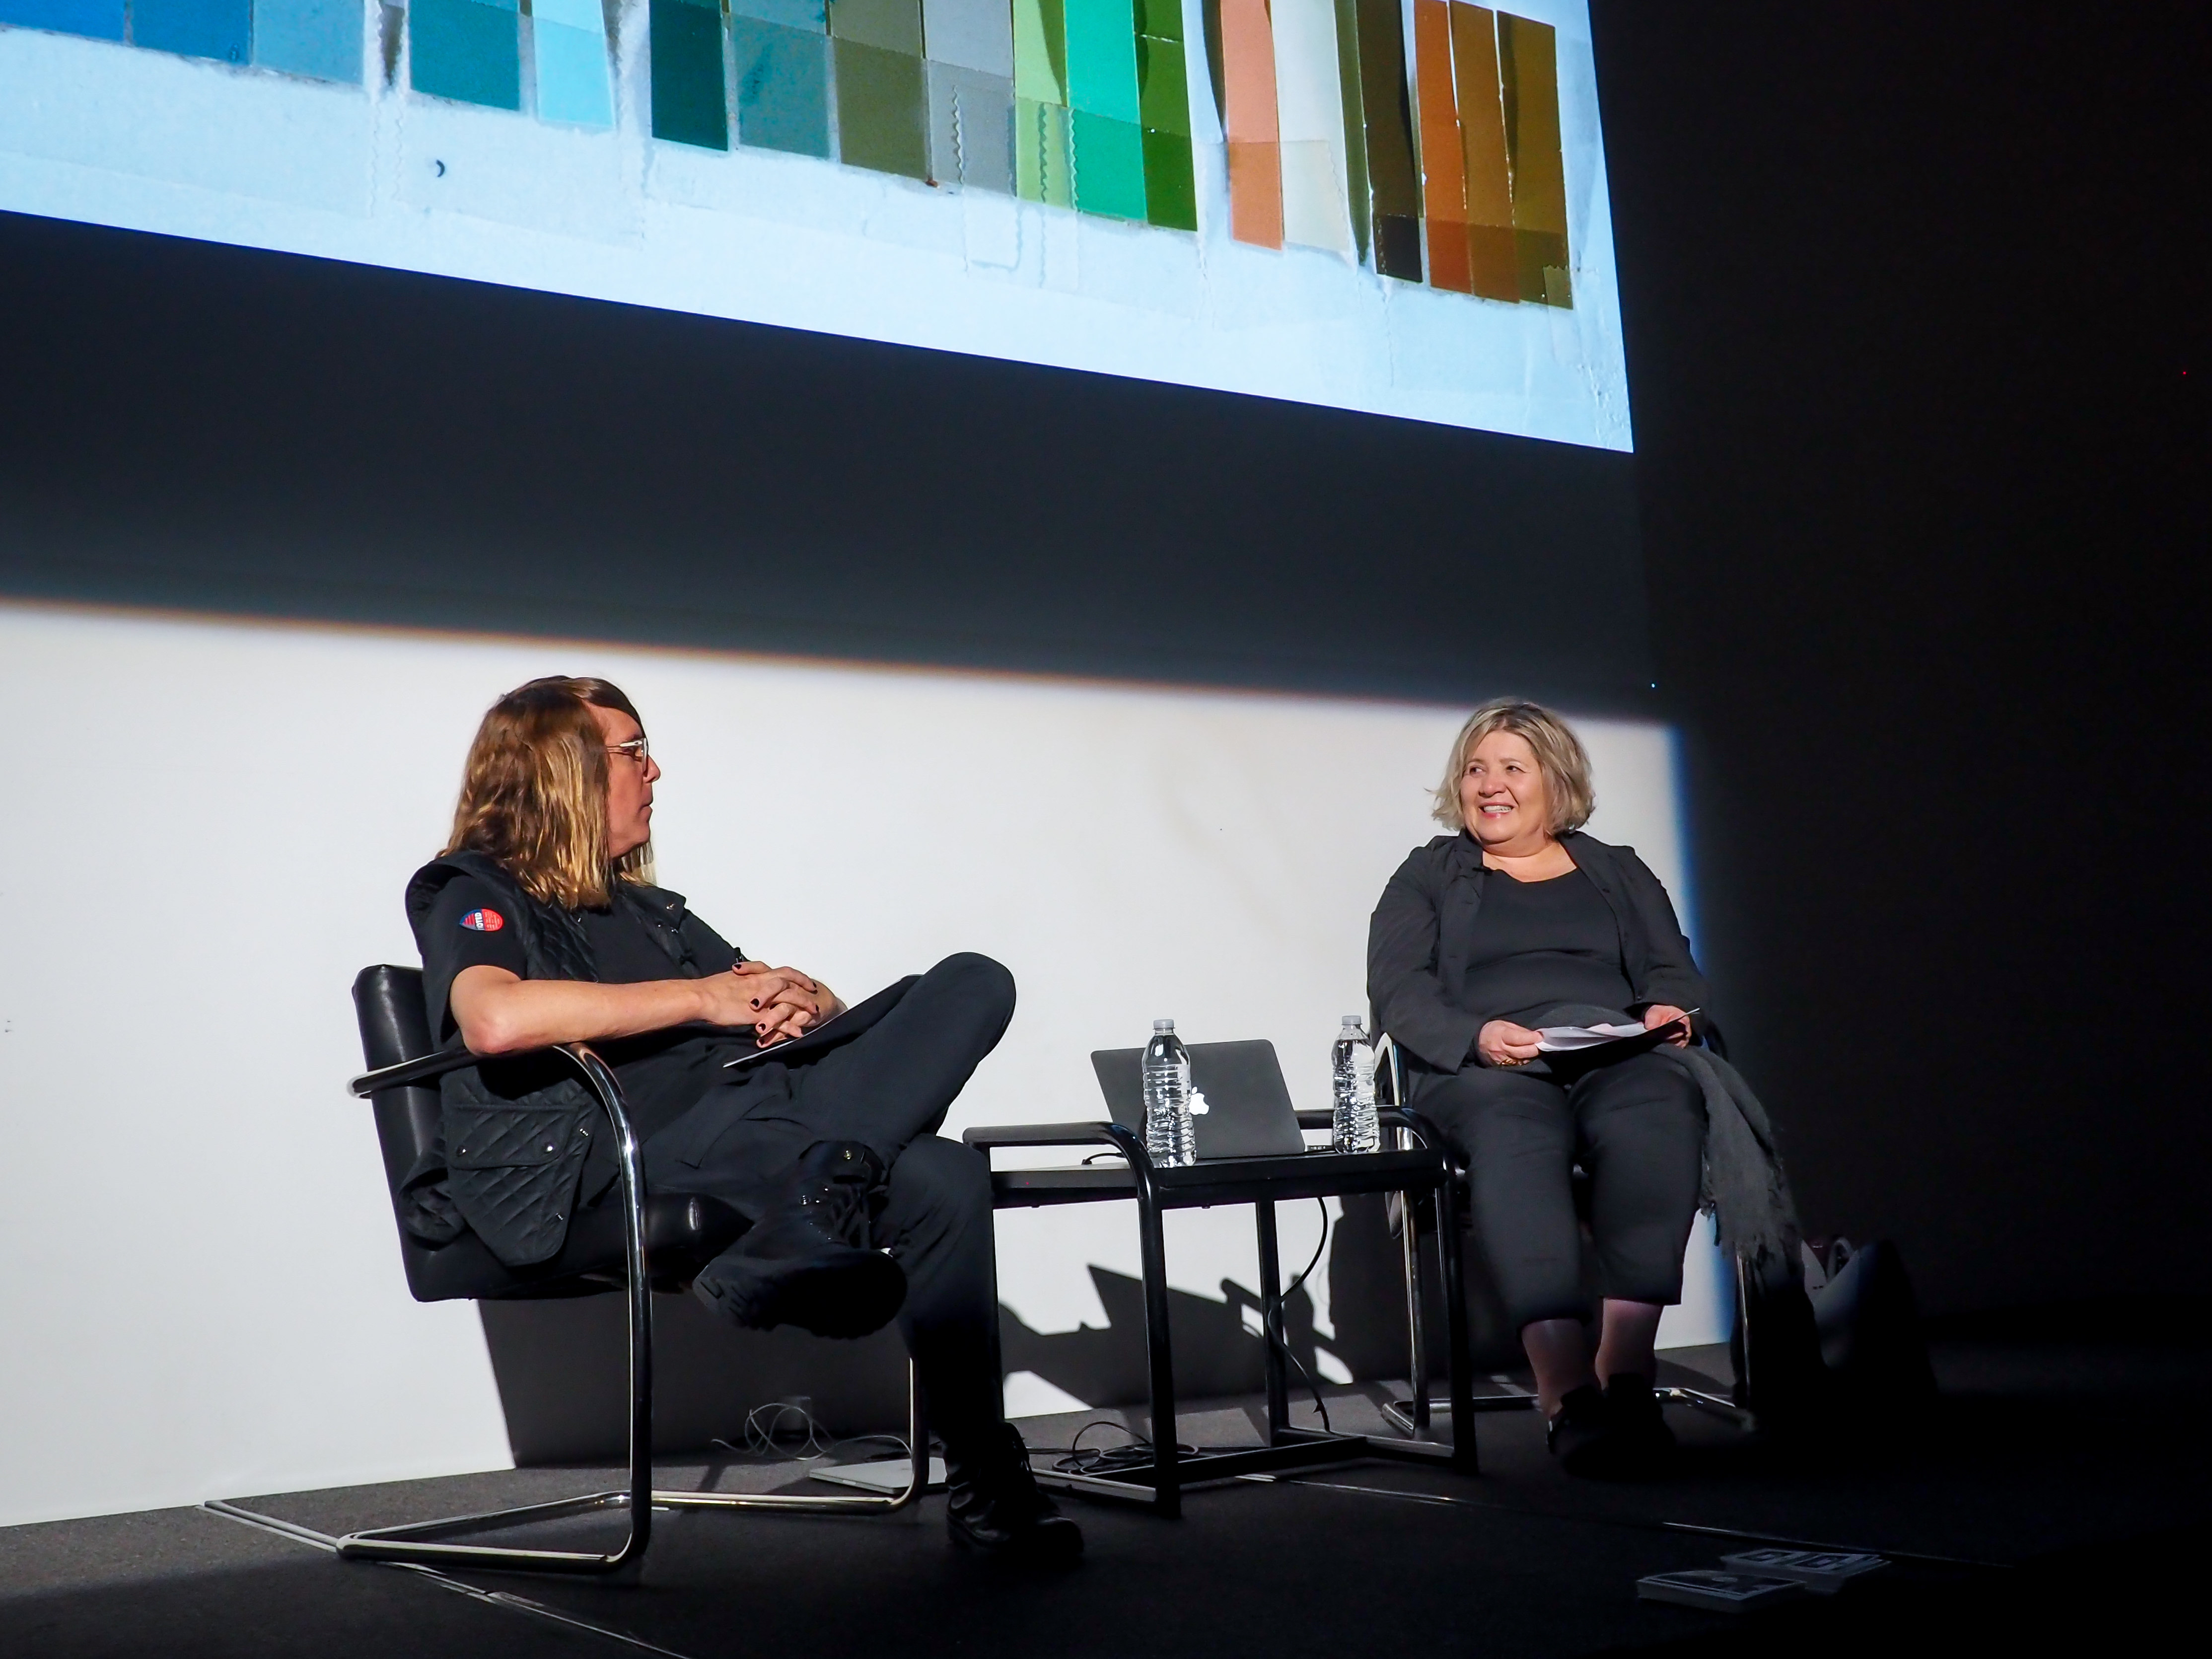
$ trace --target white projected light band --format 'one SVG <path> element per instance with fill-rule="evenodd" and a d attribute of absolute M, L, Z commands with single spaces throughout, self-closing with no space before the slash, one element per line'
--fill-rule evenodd
<path fill-rule="evenodd" d="M 547 672 L 608 675 L 636 699 L 665 770 L 654 823 L 659 877 L 745 950 L 812 970 L 852 997 L 963 949 L 990 953 L 1014 972 L 1020 1006 L 945 1127 L 1098 1117 L 1090 1051 L 1141 1042 L 1159 1015 L 1194 1039 L 1271 1039 L 1299 1107 L 1324 1106 L 1339 1018 L 1364 1008 L 1366 918 L 1391 871 L 1431 833 L 1428 795 L 1463 709 L 1345 700 L 1198 693 L 562 645 L 180 621 L 0 605 L 0 700 L 33 713 L 36 759 L 0 820 L 0 1081 L 22 1180 L 0 1217 L 0 1250 L 10 1262 L 0 1397 L 40 1432 L 0 1437 L 0 1523 L 505 1465 L 509 1451 L 483 1334 L 469 1305 L 409 1301 L 369 1111 L 343 1089 L 362 1059 L 348 986 L 363 964 L 417 960 L 400 902 L 407 875 L 440 847 L 475 723 L 499 692 Z M 1138 1242 L 1127 1205 L 1011 1212 L 1000 1218 L 1000 1297 L 1026 1334 L 1046 1338 L 1106 1323 L 1092 1270 L 1134 1278 Z M 1578 721 L 1595 764 L 1601 837 L 1634 845 L 1687 908 L 1671 738 L 1663 726 Z M 1169 1218 L 1170 1282 L 1218 1305 L 1257 1285 L 1249 1212 L 1228 1208 Z M 763 708 L 804 710 L 805 742 L 770 769 L 755 745 Z M 1016 1413 L 1068 1403 L 1030 1360 L 1007 1388 Z M 1327 1261 L 1310 1280 L 1325 1376 L 1336 1374 Z M 1310 1251 L 1318 1219 L 1311 1206 L 1285 1209 L 1285 1255 Z M 1673 1342 L 1713 1340 L 1710 1304 L 1671 1314 Z M 758 1399 L 732 1377 L 732 1430 Z M 83 1226 L 85 1193 L 100 1194 L 100 1225 Z"/>
<path fill-rule="evenodd" d="M 1278 398 L 1625 452 L 1632 436 L 1589 20 L 1581 0 L 1513 0 L 1511 11 L 1442 0 L 0 0 L 0 209 L 878 340 Z"/>

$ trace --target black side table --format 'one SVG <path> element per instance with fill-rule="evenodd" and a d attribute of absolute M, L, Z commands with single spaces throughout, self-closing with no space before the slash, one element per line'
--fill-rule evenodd
<path fill-rule="evenodd" d="M 1126 1167 L 1093 1166 L 993 1171 L 994 1208 L 1028 1207 L 1133 1199 L 1138 1205 L 1154 1458 L 1149 1464 L 1095 1475 L 1038 1471 L 1039 1481 L 1059 1489 L 1150 1504 L 1161 1516 L 1178 1516 L 1184 1486 L 1376 1457 L 1443 1464 L 1470 1474 L 1477 1469 L 1464 1304 L 1456 1250 L 1442 1250 L 1454 1438 L 1451 1444 L 1384 1436 L 1345 1435 L 1294 1428 L 1288 1422 L 1288 1384 L 1282 1352 L 1273 1334 L 1279 1329 L 1281 1294 L 1275 1206 L 1282 1201 L 1393 1191 L 1436 1206 L 1438 1239 L 1457 1239 L 1449 1163 L 1413 1114 L 1390 1114 L 1391 1119 L 1428 1144 L 1363 1155 L 1316 1152 L 1304 1155 L 1203 1162 L 1187 1167 L 1155 1167 L 1138 1134 L 1111 1121 L 981 1127 L 965 1132 L 964 1143 L 978 1149 L 1105 1145 L 1126 1159 Z M 1269 1442 L 1263 1447 L 1182 1455 L 1178 1449 L 1162 1217 L 1166 1210 L 1250 1203 L 1255 1211 L 1265 1349 Z"/>

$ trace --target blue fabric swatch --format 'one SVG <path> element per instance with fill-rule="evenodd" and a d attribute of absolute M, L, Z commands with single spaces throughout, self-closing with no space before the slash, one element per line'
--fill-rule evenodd
<path fill-rule="evenodd" d="M 298 76 L 348 83 L 359 83 L 362 78 L 364 10 L 360 0 L 254 0 L 253 61 L 257 65 Z"/>
<path fill-rule="evenodd" d="M 119 41 L 125 36 L 125 8 L 123 0 L 0 0 L 0 25 L 12 25 Z"/>
<path fill-rule="evenodd" d="M 131 42 L 139 47 L 237 64 L 249 61 L 251 20 L 250 0 L 133 0 L 131 25 Z"/>
<path fill-rule="evenodd" d="M 554 9 L 541 0 L 533 10 L 533 40 L 537 85 L 537 114 L 544 121 L 605 129 L 614 125 L 605 33 L 553 20 L 549 15 Z M 596 0 L 592 0 L 591 11 L 597 14 Z"/>

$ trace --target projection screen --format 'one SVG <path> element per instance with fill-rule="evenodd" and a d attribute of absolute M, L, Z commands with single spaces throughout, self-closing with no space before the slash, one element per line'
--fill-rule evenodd
<path fill-rule="evenodd" d="M 1589 24 L 1579 0 L 1516 0 L 1511 11 L 1446 0 L 0 0 L 0 209 L 739 319 L 1252 394 L 1625 452 L 1632 443 Z"/>

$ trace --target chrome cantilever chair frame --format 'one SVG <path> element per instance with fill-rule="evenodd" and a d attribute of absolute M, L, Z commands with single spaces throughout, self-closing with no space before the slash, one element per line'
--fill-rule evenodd
<path fill-rule="evenodd" d="M 653 1485 L 652 1310 L 639 1151 L 619 1082 L 610 1067 L 586 1045 L 576 1042 L 546 1051 L 564 1055 L 602 1109 L 617 1139 L 619 1194 L 624 1213 L 624 1272 L 629 1307 L 629 1480 L 625 1487 L 556 1501 L 355 1532 L 337 1540 L 340 1558 L 429 1565 L 588 1575 L 617 1574 L 639 1564 L 648 1547 L 654 1508 L 769 1510 L 805 1514 L 890 1514 L 917 1503 L 927 1484 L 929 1451 L 921 1394 L 911 1361 L 908 1365 L 909 1481 L 893 1494 L 822 1496 L 654 1491 Z M 629 1510 L 629 1534 L 614 1551 L 592 1552 L 439 1541 L 453 1534 L 504 1528 L 617 1507 Z M 447 1051 L 367 1073 L 348 1085 L 352 1096 L 368 1099 L 384 1091 L 429 1083 L 480 1058 L 464 1051 Z"/>
<path fill-rule="evenodd" d="M 1382 1414 L 1405 1434 L 1426 1438 L 1433 1413 L 1440 1406 L 1449 1412 L 1451 1402 L 1433 1402 L 1428 1395 L 1427 1336 L 1419 1265 L 1418 1227 L 1409 1208 L 1401 1213 L 1401 1234 L 1409 1331 L 1409 1399 L 1385 1402 Z M 1385 1032 L 1377 1037 L 1378 1065 L 1387 1061 L 1393 1104 L 1381 1112 L 1386 1127 L 1396 1124 L 1401 1143 L 1407 1138 L 1407 1121 L 1425 1122 L 1407 1109 L 1404 1066 L 1394 1042 Z M 1741 1428 L 1752 1425 L 1753 1413 L 1735 1401 L 1708 1391 L 1666 1384 L 1653 1390 L 1662 1403 L 1685 1405 L 1726 1418 Z M 1746 1266 L 1739 1256 L 1732 1261 L 1739 1315 L 1730 1344 L 1740 1379 L 1747 1379 L 1742 1311 L 1747 1305 L 1749 1290 Z M 1533 1391 L 1474 1396 L 1468 1404 L 1476 1412 L 1539 1409 L 1539 1398 Z M 1443 1152 L 1452 1166 L 1450 1180 L 1463 1182 L 1468 1172 L 1453 1160 L 1449 1145 L 1431 1130 L 1420 1139 Z M 1440 1255 L 1457 1246 L 1439 1237 Z M 1307 1114 L 1300 1114 L 1304 1127 L 1323 1127 L 1322 1121 L 1305 1125 Z M 1325 1121 L 1328 1113 L 1310 1115 Z"/>

